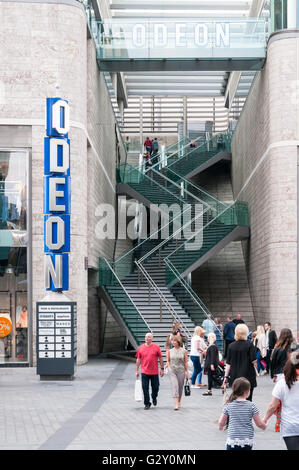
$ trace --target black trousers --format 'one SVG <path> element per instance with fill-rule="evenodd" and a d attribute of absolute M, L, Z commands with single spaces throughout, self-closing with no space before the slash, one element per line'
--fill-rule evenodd
<path fill-rule="evenodd" d="M 270 366 L 271 360 L 270 360 L 272 352 L 273 351 L 268 349 L 267 351 L 266 358 L 266 370 L 269 374 L 270 370 Z"/>
<path fill-rule="evenodd" d="M 154 400 L 157 398 L 159 389 L 159 375 L 153 375 L 143 374 L 142 372 L 141 376 L 142 386 L 144 397 L 144 405 L 146 406 L 151 405 L 149 389 L 150 382 L 151 383 L 152 395 L 152 399 Z"/>
<path fill-rule="evenodd" d="M 208 374 L 208 390 L 212 390 L 213 382 L 214 370 L 213 372 L 210 368 L 207 370 Z"/>

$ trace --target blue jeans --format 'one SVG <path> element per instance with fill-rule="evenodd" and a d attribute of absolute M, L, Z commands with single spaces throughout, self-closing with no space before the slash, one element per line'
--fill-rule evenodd
<path fill-rule="evenodd" d="M 146 406 L 151 405 L 150 398 L 149 389 L 149 385 L 151 381 L 152 395 L 152 399 L 154 400 L 157 398 L 159 389 L 159 375 L 150 375 L 142 373 L 141 376 L 142 386 L 144 397 L 144 405 Z"/>
<path fill-rule="evenodd" d="M 192 385 L 195 385 L 196 379 L 196 377 L 200 374 L 202 370 L 200 362 L 200 357 L 198 356 L 190 356 L 191 361 L 192 359 L 194 369 L 192 377 L 191 376 L 191 381 Z"/>
<path fill-rule="evenodd" d="M 260 350 L 257 350 L 256 356 L 257 360 L 257 370 L 259 374 L 261 369 L 263 370 L 265 369 L 261 363 L 261 359 L 262 359 Z"/>
<path fill-rule="evenodd" d="M 201 371 L 198 376 L 198 384 L 201 384 L 202 382 L 202 371 Z"/>

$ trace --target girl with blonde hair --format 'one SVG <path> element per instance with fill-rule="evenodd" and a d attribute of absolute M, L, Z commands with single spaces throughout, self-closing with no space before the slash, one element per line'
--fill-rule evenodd
<path fill-rule="evenodd" d="M 208 390 L 202 394 L 205 396 L 211 396 L 212 394 L 213 377 L 216 370 L 219 364 L 219 353 L 218 348 L 216 344 L 216 337 L 215 333 L 208 333 L 208 340 L 209 346 L 206 352 L 206 356 L 204 366 L 205 373 L 208 375 Z"/>
<path fill-rule="evenodd" d="M 257 349 L 256 351 L 257 367 L 257 371 L 259 375 L 261 370 L 262 370 L 261 376 L 262 374 L 263 376 L 266 372 L 266 364 L 265 359 L 267 354 L 266 341 L 266 337 L 264 328 L 262 325 L 258 325 L 257 327 L 255 341 L 254 339 L 254 344 Z"/>

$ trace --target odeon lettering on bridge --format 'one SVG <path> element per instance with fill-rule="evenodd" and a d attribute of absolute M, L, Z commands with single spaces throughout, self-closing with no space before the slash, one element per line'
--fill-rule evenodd
<path fill-rule="evenodd" d="M 69 289 L 69 263 L 70 241 L 70 222 L 71 204 L 70 191 L 71 180 L 70 173 L 70 142 L 68 136 L 70 125 L 70 119 L 69 106 L 66 100 L 59 98 L 47 98 L 46 105 L 46 136 L 44 139 L 44 241 L 45 263 L 45 286 L 46 290 L 55 291 L 65 291 Z"/>

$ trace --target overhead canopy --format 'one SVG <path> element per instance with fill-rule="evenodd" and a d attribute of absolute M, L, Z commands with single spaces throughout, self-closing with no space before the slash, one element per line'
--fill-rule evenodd
<path fill-rule="evenodd" d="M 266 55 L 267 25 L 270 0 L 110 0 L 110 16 L 99 25 L 95 36 L 98 40 L 98 57 L 101 69 L 107 72 L 115 72 L 122 71 L 127 90 L 128 96 L 132 98 L 139 96 L 148 97 L 152 96 L 173 98 L 182 96 L 216 98 L 224 97 L 237 117 L 245 101 L 256 73 L 263 66 Z M 178 29 L 182 34 L 182 45 L 185 41 L 186 47 L 177 47 L 178 23 L 186 24 Z M 159 46 L 163 40 L 163 28 L 167 30 L 167 43 L 165 48 Z M 229 44 L 225 44 L 226 26 L 230 22 Z M 236 74 L 234 93 L 229 88 L 231 79 Z M 215 25 L 218 21 L 220 25 L 216 33 Z M 220 47 L 217 47 L 217 33 Z M 157 24 L 167 25 L 159 28 Z M 131 33 L 135 26 L 135 34 Z M 202 48 L 197 45 L 205 44 Z M 133 43 L 132 38 L 138 43 Z"/>
<path fill-rule="evenodd" d="M 248 17 L 252 4 L 255 0 L 167 0 L 112 0 L 110 7 L 113 18 L 130 18 L 137 17 L 141 18 L 148 17 L 154 18 L 155 17 L 161 18 L 165 16 L 169 18 L 172 16 L 177 17 L 191 16 L 206 17 Z"/>

